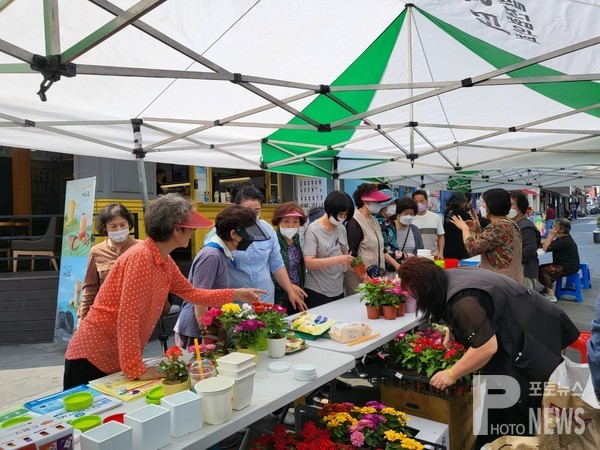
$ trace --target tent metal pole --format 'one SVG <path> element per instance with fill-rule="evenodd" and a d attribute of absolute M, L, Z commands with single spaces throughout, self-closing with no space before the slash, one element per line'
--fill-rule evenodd
<path fill-rule="evenodd" d="M 483 81 L 502 75 L 570 53 L 596 45 L 600 43 L 600 36 L 597 37 L 528 59 L 519 62 L 508 66 L 473 77 L 469 80 L 472 85 L 476 85 Z M 355 115 L 341 119 L 330 124 L 333 130 L 340 125 L 344 125 L 351 122 L 384 112 L 419 101 L 459 89 L 466 87 L 460 82 L 452 83 L 446 87 L 437 89 L 386 105 Z"/>
<path fill-rule="evenodd" d="M 43 4 L 44 12 L 45 45 L 46 56 L 60 54 L 60 30 L 59 19 L 58 0 L 44 0 Z"/>
<path fill-rule="evenodd" d="M 133 131 L 133 138 L 134 144 L 133 153 L 136 158 L 138 173 L 138 177 L 142 199 L 143 212 L 144 210 L 144 213 L 148 205 L 148 192 L 144 159 L 146 154 L 143 148 L 143 143 L 141 129 L 143 122 L 141 119 L 135 118 L 137 119 L 131 119 L 131 123 Z"/>
<path fill-rule="evenodd" d="M 14 0 L 0 0 L 0 12 L 10 5 Z"/>
<path fill-rule="evenodd" d="M 102 42 L 137 20 L 167 0 L 141 0 L 127 10 L 119 14 L 113 19 L 66 50 L 61 55 L 61 62 L 66 63 L 70 62 L 98 45 Z"/>
<path fill-rule="evenodd" d="M 412 39 L 412 4 L 408 4 L 406 8 L 407 10 L 407 73 L 409 84 L 413 84 L 413 78 Z M 411 126 L 409 130 L 409 154 L 414 155 L 414 127 Z M 409 121 L 414 123 L 414 103 L 409 103 Z M 414 93 L 413 88 L 409 87 L 409 97 L 413 97 Z"/>
<path fill-rule="evenodd" d="M 306 159 L 306 164 L 310 165 L 326 173 L 330 178 L 334 173 Z M 265 144 L 272 146 L 272 147 L 285 153 L 295 155 L 290 151 L 271 142 L 273 141 L 269 141 Z M 288 164 L 286 163 L 282 163 L 282 161 L 276 161 L 278 162 L 268 165 L 268 169 L 277 167 Z"/>
<path fill-rule="evenodd" d="M 21 63 L 8 63 L 6 64 L 0 64 L 0 73 L 38 73 L 31 69 L 29 64 Z"/>
<path fill-rule="evenodd" d="M 33 53 L 27 51 L 19 47 L 4 40 L 0 39 L 0 52 L 4 53 L 15 58 L 20 60 L 28 64 L 32 63 L 33 59 Z"/>

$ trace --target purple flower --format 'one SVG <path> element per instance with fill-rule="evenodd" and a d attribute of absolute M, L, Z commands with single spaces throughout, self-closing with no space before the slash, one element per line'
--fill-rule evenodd
<path fill-rule="evenodd" d="M 384 409 L 386 406 L 376 401 L 370 401 L 366 403 L 365 402 L 365 406 L 370 407 L 372 407 L 378 410 Z"/>
<path fill-rule="evenodd" d="M 362 447 L 364 443 L 365 437 L 360 431 L 355 431 L 350 435 L 352 445 L 356 447 Z"/>
<path fill-rule="evenodd" d="M 374 424 L 382 423 L 386 423 L 387 419 L 381 415 L 377 414 L 365 414 L 361 420 L 365 420 L 370 422 Z"/>
<path fill-rule="evenodd" d="M 265 328 L 265 323 L 259 320 L 255 319 L 247 319 L 236 326 L 234 329 L 235 332 L 246 331 L 256 331 L 256 330 L 261 328 Z"/>

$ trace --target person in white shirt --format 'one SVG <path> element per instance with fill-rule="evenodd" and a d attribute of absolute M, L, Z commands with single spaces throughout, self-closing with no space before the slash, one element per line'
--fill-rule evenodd
<path fill-rule="evenodd" d="M 431 250 L 432 255 L 437 256 L 438 259 L 443 259 L 443 252 L 445 242 L 443 220 L 439 215 L 428 210 L 428 196 L 426 191 L 422 190 L 416 190 L 412 195 L 412 199 L 417 203 L 418 209 L 418 214 L 414 217 L 413 224 L 420 229 L 425 249 Z"/>

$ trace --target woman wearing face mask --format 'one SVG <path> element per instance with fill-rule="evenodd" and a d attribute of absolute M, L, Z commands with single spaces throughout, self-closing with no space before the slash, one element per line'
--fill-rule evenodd
<path fill-rule="evenodd" d="M 277 236 L 279 241 L 281 254 L 290 279 L 291 283 L 304 289 L 304 285 L 306 273 L 305 263 L 300 241 L 299 230 L 306 222 L 306 217 L 301 207 L 296 202 L 287 202 L 278 206 L 274 212 L 272 220 L 272 224 L 278 227 Z M 273 279 L 275 287 L 275 293 L 274 302 L 292 312 L 292 306 L 289 300 L 287 292 Z"/>
<path fill-rule="evenodd" d="M 118 257 L 131 247 L 139 242 L 129 236 L 130 230 L 134 226 L 132 216 L 125 206 L 118 203 L 113 203 L 104 207 L 97 216 L 97 233 L 103 236 L 109 236 L 106 240 L 92 247 L 89 254 L 87 270 L 82 289 L 82 299 L 77 312 L 79 320 L 83 320 L 94 302 L 97 293 L 108 274 L 110 269 Z"/>
<path fill-rule="evenodd" d="M 231 206 L 221 211 L 216 217 L 215 226 L 216 231 L 210 240 L 197 254 L 190 269 L 188 279 L 194 287 L 205 289 L 225 289 L 230 287 L 228 267 L 236 264 L 232 251 L 240 250 L 247 245 L 247 229 L 258 229 L 256 214 L 248 208 L 240 206 Z M 200 338 L 198 323 L 205 315 L 209 308 L 203 305 L 197 305 L 187 302 L 183 302 L 180 314 L 174 328 L 175 334 L 175 341 L 178 346 L 185 349 L 194 344 L 194 338 Z M 268 238 L 265 232 L 264 239 Z"/>
<path fill-rule="evenodd" d="M 396 254 L 398 253 L 397 230 L 395 221 L 396 217 L 396 197 L 391 190 L 380 185 L 380 192 L 390 196 L 389 200 L 380 204 L 382 208 L 375 218 L 378 222 L 380 226 L 383 238 L 384 245 L 385 267 L 386 272 L 395 272 L 399 267 L 399 261 L 396 260 Z"/>
<path fill-rule="evenodd" d="M 424 243 L 419 228 L 413 224 L 414 218 L 418 212 L 418 206 L 416 202 L 409 197 L 404 197 L 396 200 L 396 211 L 397 241 L 398 251 L 395 258 L 401 263 L 410 257 L 416 255 L 418 249 L 424 249 Z"/>
<path fill-rule="evenodd" d="M 468 200 L 465 194 L 461 192 L 453 192 L 447 202 L 444 218 L 445 243 L 444 250 L 444 256 L 447 258 L 459 259 L 458 260 L 469 258 L 469 255 L 463 244 L 462 231 L 453 224 L 452 219 L 453 216 L 460 216 L 465 222 L 473 219 L 469 213 L 470 212 L 467 206 Z"/>
<path fill-rule="evenodd" d="M 507 216 L 511 208 L 511 199 L 509 193 L 503 189 L 497 188 L 486 191 L 483 195 L 482 211 L 492 223 L 481 230 L 478 221 L 469 220 L 465 221 L 461 217 L 456 215 L 452 217 L 452 223 L 461 229 L 463 243 L 470 256 L 481 254 L 481 268 L 501 273 L 515 280 L 520 283 L 524 283 L 524 278 L 522 262 L 522 237 L 518 226 L 511 220 Z"/>
<path fill-rule="evenodd" d="M 376 185 L 369 183 L 362 183 L 353 194 L 354 202 L 357 208 L 353 216 L 346 225 L 348 235 L 349 253 L 354 256 L 361 256 L 366 267 L 375 266 L 382 272 L 385 267 L 384 242 L 379 224 L 374 216 L 379 213 L 383 205 L 392 197 L 377 189 Z M 353 271 L 347 271 L 344 277 L 344 283 L 346 295 L 353 295 L 361 281 Z"/>
<path fill-rule="evenodd" d="M 310 223 L 305 233 L 303 251 L 305 264 L 308 271 L 306 275 L 305 288 L 307 295 L 306 303 L 309 308 L 319 306 L 344 297 L 344 273 L 350 265 L 354 258 L 348 254 L 348 244 L 346 230 L 343 224 L 354 212 L 354 206 L 351 198 L 345 193 L 338 191 L 333 191 L 327 197 L 324 203 L 325 214 L 315 221 Z"/>

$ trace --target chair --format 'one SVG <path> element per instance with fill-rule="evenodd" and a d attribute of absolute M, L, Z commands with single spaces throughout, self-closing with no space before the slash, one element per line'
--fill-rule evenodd
<path fill-rule="evenodd" d="M 591 282 L 590 271 L 589 267 L 587 263 L 581 263 L 580 266 L 581 276 L 581 280 L 582 288 L 585 289 L 591 289 Z"/>
<path fill-rule="evenodd" d="M 44 234 L 41 238 L 28 240 L 11 240 L 11 250 L 13 257 L 13 272 L 17 272 L 18 257 L 23 256 L 31 256 L 31 270 L 33 271 L 35 267 L 35 256 L 48 256 L 55 270 L 58 271 L 58 268 L 54 252 L 55 244 L 55 238 L 57 226 L 57 217 L 52 217 Z"/>
<path fill-rule="evenodd" d="M 591 332 L 581 332 L 579 337 L 576 341 L 568 346 L 579 352 L 581 356 L 581 363 L 585 364 L 588 362 L 587 357 L 587 342 L 591 336 Z"/>
<path fill-rule="evenodd" d="M 583 298 L 581 282 L 579 272 L 575 272 L 577 273 L 568 276 L 557 279 L 556 284 L 555 295 L 557 299 L 558 299 L 565 295 L 571 295 L 576 297 L 578 303 L 583 303 Z M 564 279 L 564 285 L 562 284 Z"/>

